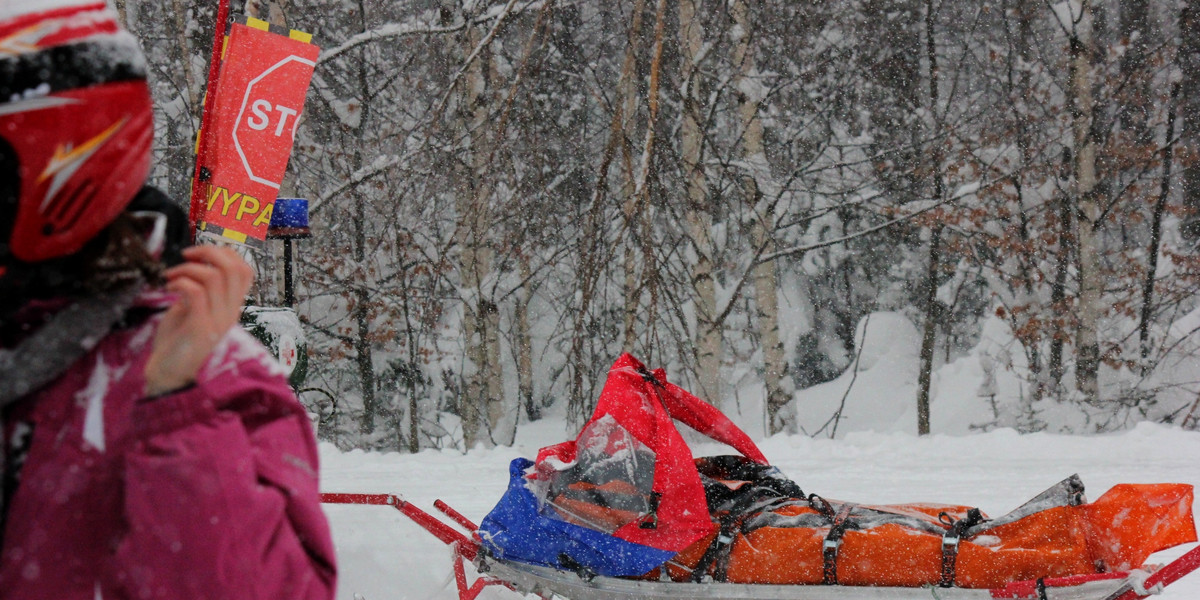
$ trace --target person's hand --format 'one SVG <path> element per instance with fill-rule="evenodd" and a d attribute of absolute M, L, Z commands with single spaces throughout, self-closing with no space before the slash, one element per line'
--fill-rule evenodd
<path fill-rule="evenodd" d="M 239 255 L 231 249 L 209 245 L 192 247 L 182 251 L 186 262 L 166 270 L 167 290 L 177 293 L 179 298 L 166 312 L 157 330 L 152 351 L 145 370 L 145 394 L 152 397 L 192 384 L 198 372 L 227 331 L 239 321 L 245 296 L 252 284 L 253 271 Z"/>

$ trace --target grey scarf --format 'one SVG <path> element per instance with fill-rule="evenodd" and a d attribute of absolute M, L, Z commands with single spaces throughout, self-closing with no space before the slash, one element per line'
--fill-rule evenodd
<path fill-rule="evenodd" d="M 50 383 L 96 346 L 121 319 L 145 286 L 144 281 L 138 279 L 111 291 L 89 296 L 58 312 L 36 332 L 24 339 L 13 349 L 0 349 L 0 409 Z"/>

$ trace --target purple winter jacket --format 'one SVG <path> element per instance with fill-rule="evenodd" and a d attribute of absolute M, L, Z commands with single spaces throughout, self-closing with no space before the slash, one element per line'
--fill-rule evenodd
<path fill-rule="evenodd" d="M 144 372 L 159 318 L 155 316 L 134 327 L 113 331 L 57 380 L 9 408 L 3 424 L 4 441 L 28 440 L 16 490 L 9 502 L 0 550 L 0 599 L 324 599 L 333 597 L 336 571 L 330 530 L 319 503 L 316 444 L 310 422 L 289 388 L 279 366 L 262 346 L 237 326 L 227 334 L 189 388 L 161 397 L 143 398 Z M 138 299 L 140 307 L 163 307 L 169 299 L 153 292 Z"/>

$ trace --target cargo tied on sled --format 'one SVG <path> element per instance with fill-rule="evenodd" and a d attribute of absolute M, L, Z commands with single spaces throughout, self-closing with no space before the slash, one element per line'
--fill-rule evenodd
<path fill-rule="evenodd" d="M 535 459 L 517 458 L 511 464 L 506 494 L 477 526 L 442 504 L 440 508 L 464 533 L 394 496 L 380 496 L 457 550 L 455 569 L 461 600 L 471 600 L 486 585 L 496 584 L 547 598 L 557 596 L 573 600 L 639 598 L 835 599 L 840 598 L 1000 598 L 1122 600 L 1149 594 L 1200 566 L 1200 547 L 1158 571 L 1145 563 L 1154 552 L 1196 541 L 1191 484 L 1119 484 L 1089 503 L 1081 479 L 1073 474 L 1007 514 L 993 517 L 974 507 L 931 503 L 888 505 L 859 504 L 811 493 L 770 464 L 751 439 L 717 410 L 626 353 L 613 364 L 593 415 L 574 440 L 541 449 Z M 740 454 L 695 458 L 675 424 L 677 420 Z M 472 561 L 482 576 L 472 587 L 467 584 L 463 561 Z M 328 495 L 327 502 L 354 502 L 355 494 Z"/>

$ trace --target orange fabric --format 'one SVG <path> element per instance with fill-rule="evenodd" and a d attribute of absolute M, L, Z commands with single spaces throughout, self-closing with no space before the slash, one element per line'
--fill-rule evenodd
<path fill-rule="evenodd" d="M 560 496 L 553 503 L 563 520 L 578 525 L 595 529 L 599 531 L 612 532 L 636 520 L 640 515 L 634 512 L 601 507 L 586 501 Z"/>
<path fill-rule="evenodd" d="M 1139 567 L 1147 557 L 1146 547 L 1164 548 L 1197 540 L 1192 518 L 1193 492 L 1191 486 L 1172 484 L 1120 484 L 1113 487 L 1096 501 L 1084 507 L 1089 535 L 1089 549 L 1096 560 L 1102 561 L 1108 570 L 1123 571 Z"/>
<path fill-rule="evenodd" d="M 1113 488 L 1096 502 L 1080 506 L 1049 508 L 1004 525 L 997 526 L 960 542 L 956 565 L 956 586 L 973 588 L 996 588 L 1013 581 L 1127 570 L 1140 567 L 1153 552 L 1179 544 L 1197 541 L 1192 518 L 1192 486 L 1183 484 L 1122 484 Z M 913 587 L 936 584 L 941 580 L 942 536 L 894 524 L 887 524 L 864 530 L 846 530 L 837 558 L 838 584 Z M 823 580 L 823 543 L 829 527 L 764 527 L 736 536 L 726 575 L 730 582 L 776 584 L 820 584 Z M 714 533 L 679 554 L 668 568 L 674 580 L 686 581 L 712 541 Z M 944 512 L 960 518 L 968 507 L 914 504 L 870 507 L 938 522 L 937 515 Z M 782 517 L 817 512 L 805 506 L 787 506 L 775 512 Z"/>
<path fill-rule="evenodd" d="M 1008 582 L 1100 572 L 1091 559 L 1088 550 L 1082 507 L 1059 507 L 1041 511 L 1015 522 L 995 528 L 960 544 L 956 582 L 963 587 L 998 587 Z"/>

